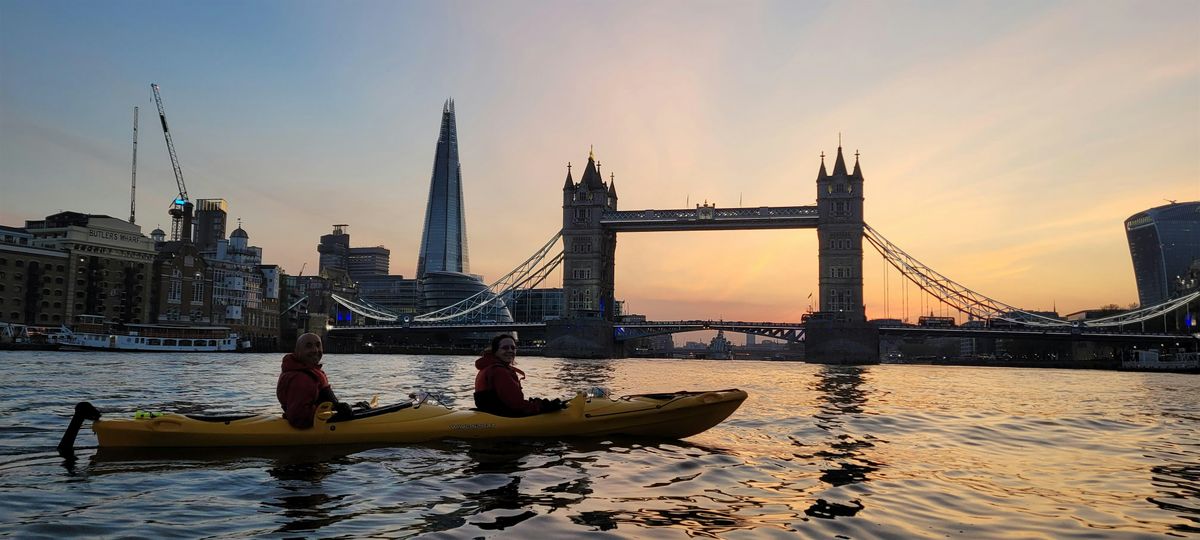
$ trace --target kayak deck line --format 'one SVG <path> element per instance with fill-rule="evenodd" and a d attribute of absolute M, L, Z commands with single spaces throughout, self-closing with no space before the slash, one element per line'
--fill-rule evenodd
<path fill-rule="evenodd" d="M 728 392 L 735 392 L 739 390 L 735 389 L 724 389 L 726 390 L 706 391 L 696 392 L 682 391 L 674 393 L 641 394 L 635 395 L 622 396 L 619 400 L 627 401 L 631 398 L 643 397 L 653 399 L 671 399 L 665 403 L 655 405 L 652 409 L 656 410 L 667 406 L 679 399 L 690 396 L 700 396 L 711 393 Z M 618 411 L 602 414 L 591 414 L 585 413 L 585 417 L 589 418 L 625 414 L 650 410 L 651 408 L 646 409 L 625 411 Z"/>
<path fill-rule="evenodd" d="M 106 418 L 88 402 L 81 402 L 59 447 L 60 453 L 69 453 L 82 422 L 89 419 L 101 448 L 259 447 L 352 444 L 404 444 L 446 439 L 559 438 L 623 435 L 664 439 L 680 439 L 700 433 L 717 425 L 736 411 L 748 396 L 746 392 L 736 389 L 631 395 L 615 398 L 577 394 L 563 410 L 524 417 L 502 417 L 471 409 L 452 409 L 446 406 L 414 401 L 356 411 L 351 417 L 335 415 L 331 403 L 322 403 L 315 412 L 313 427 L 305 429 L 293 428 L 278 414 L 208 416 L 167 413 L 141 414 L 132 419 Z"/>

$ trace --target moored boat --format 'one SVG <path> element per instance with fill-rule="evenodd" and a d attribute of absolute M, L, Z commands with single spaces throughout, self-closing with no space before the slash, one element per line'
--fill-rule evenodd
<path fill-rule="evenodd" d="M 116 326 L 88 320 L 83 315 L 73 329 L 64 327 L 57 336 L 57 343 L 63 347 L 93 350 L 145 352 L 226 352 L 239 350 L 239 336 L 228 327 L 210 326 L 185 326 L 142 324 L 127 324 Z"/>
<path fill-rule="evenodd" d="M 1157 350 L 1135 350 L 1122 360 L 1121 369 L 1136 371 L 1196 372 L 1200 370 L 1200 352 L 1191 352 L 1181 351 L 1162 353 Z"/>
<path fill-rule="evenodd" d="M 60 447 L 60 452 L 73 446 L 74 435 L 85 418 L 90 419 L 101 448 L 259 447 L 340 444 L 372 444 L 413 443 L 443 439 L 542 438 L 590 437 L 620 435 L 673 439 L 689 437 L 715 426 L 733 413 L 748 396 L 743 390 L 728 390 L 634 395 L 618 398 L 577 396 L 561 411 L 520 418 L 507 418 L 473 410 L 451 409 L 443 406 L 414 401 L 356 412 L 352 417 L 338 418 L 326 402 L 315 412 L 314 427 L 307 429 L 294 429 L 278 414 L 213 417 L 173 414 L 138 414 L 133 418 L 107 419 L 86 402 L 77 405 L 75 417 Z"/>

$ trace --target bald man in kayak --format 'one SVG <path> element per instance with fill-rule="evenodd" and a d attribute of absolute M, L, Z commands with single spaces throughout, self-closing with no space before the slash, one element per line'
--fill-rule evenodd
<path fill-rule="evenodd" d="M 323 356 L 323 345 L 320 337 L 313 333 L 305 333 L 297 338 L 294 351 L 284 356 L 282 360 L 282 370 L 277 382 L 277 397 L 284 411 L 284 417 L 294 428 L 305 429 L 313 425 L 315 411 L 320 403 L 331 402 L 340 417 L 353 415 L 351 405 L 339 401 L 333 391 L 320 362 Z"/>

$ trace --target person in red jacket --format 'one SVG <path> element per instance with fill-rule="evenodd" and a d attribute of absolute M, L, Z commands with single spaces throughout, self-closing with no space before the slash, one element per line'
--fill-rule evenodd
<path fill-rule="evenodd" d="M 340 402 L 334 393 L 320 362 L 323 356 L 323 346 L 320 337 L 312 333 L 306 333 L 298 337 L 293 351 L 282 358 L 282 370 L 277 383 L 277 397 L 284 411 L 284 418 L 295 428 L 305 429 L 312 426 L 314 414 L 319 404 L 325 402 L 332 402 L 339 416 L 352 416 L 352 410 L 349 404 Z"/>
<path fill-rule="evenodd" d="M 475 381 L 474 401 L 478 410 L 505 417 L 519 417 L 560 410 L 564 407 L 562 400 L 528 399 L 524 397 L 519 378 L 524 378 L 524 372 L 514 366 L 517 346 L 515 338 L 506 334 L 499 334 L 492 339 L 489 346 L 475 364 L 478 371 Z"/>

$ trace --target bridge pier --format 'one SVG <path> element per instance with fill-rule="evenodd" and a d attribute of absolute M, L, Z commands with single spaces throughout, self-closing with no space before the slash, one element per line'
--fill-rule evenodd
<path fill-rule="evenodd" d="M 811 363 L 848 365 L 880 364 L 880 349 L 879 330 L 875 325 L 864 321 L 842 321 L 813 317 L 806 322 L 805 331 L 806 362 Z"/>
<path fill-rule="evenodd" d="M 578 358 L 622 358 L 626 357 L 623 343 L 617 342 L 614 338 L 612 322 L 597 318 L 569 318 L 546 322 L 546 345 L 544 349 L 544 356 L 551 357 Z"/>

